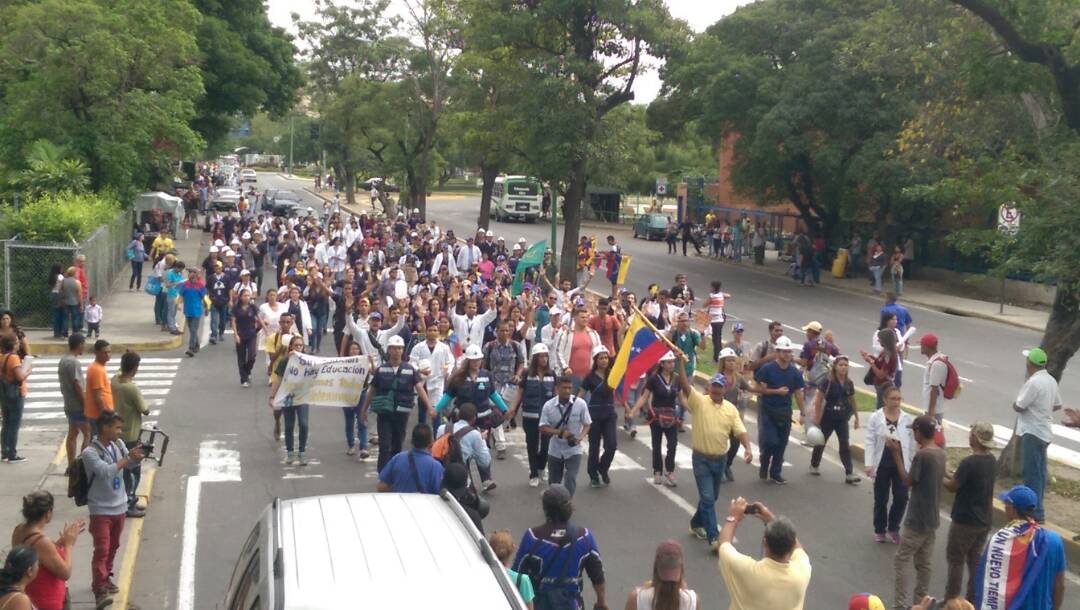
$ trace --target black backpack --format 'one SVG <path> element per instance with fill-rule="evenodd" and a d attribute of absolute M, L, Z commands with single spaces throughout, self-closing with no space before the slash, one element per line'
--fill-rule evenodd
<path fill-rule="evenodd" d="M 73 467 L 68 471 L 68 497 L 73 499 L 75 505 L 80 507 L 88 504 L 88 494 L 94 479 L 93 475 L 87 472 L 83 459 L 82 453 L 75 458 Z M 105 459 L 105 448 L 95 439 L 91 445 L 96 449 L 103 460 Z"/>

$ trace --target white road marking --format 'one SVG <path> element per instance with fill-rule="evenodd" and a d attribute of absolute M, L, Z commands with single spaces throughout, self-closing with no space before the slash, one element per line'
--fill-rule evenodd
<path fill-rule="evenodd" d="M 30 413 L 23 413 L 23 420 L 33 420 L 37 421 L 52 420 L 62 420 L 66 419 L 66 415 L 62 412 Z M 156 417 L 160 416 L 160 410 L 152 410 L 149 416 Z"/>
<path fill-rule="evenodd" d="M 45 409 L 62 409 L 64 405 L 62 401 L 44 401 L 42 402 L 34 402 L 26 403 L 25 408 L 26 410 Z M 165 399 L 159 398 L 145 400 L 147 406 L 154 407 L 159 407 L 164 406 Z"/>
<path fill-rule="evenodd" d="M 140 365 L 136 379 L 142 379 L 147 373 L 177 371 L 178 365 Z M 34 365 L 32 371 L 31 379 L 40 379 L 46 377 L 57 377 L 58 367 L 54 365 Z M 111 365 L 106 365 L 106 373 L 111 376 L 119 372 L 119 365 Z M 84 365 L 84 372 L 86 368 Z"/>
<path fill-rule="evenodd" d="M 904 359 L 905 364 L 914 366 L 921 369 L 925 369 L 926 367 L 924 364 Z M 961 376 L 959 376 L 959 379 L 964 382 L 971 383 L 975 383 L 974 380 Z"/>
<path fill-rule="evenodd" d="M 171 379 L 144 379 L 140 377 L 136 380 L 136 385 L 141 388 L 150 387 L 156 387 L 160 386 L 167 387 L 173 383 Z M 60 385 L 59 381 L 32 381 L 32 376 L 26 385 L 29 390 L 40 389 L 59 389 Z"/>
<path fill-rule="evenodd" d="M 771 298 L 775 298 L 786 302 L 790 302 L 793 300 L 791 298 L 775 294 L 752 288 L 745 288 L 745 290 L 767 296 Z"/>
<path fill-rule="evenodd" d="M 29 398 L 42 398 L 59 399 L 63 398 L 61 392 L 58 391 L 54 392 L 37 392 L 27 397 Z M 168 394 L 169 390 L 168 388 L 156 388 L 152 389 L 147 389 L 140 392 L 145 396 L 163 396 Z"/>
<path fill-rule="evenodd" d="M 199 452 L 199 463 L 198 477 L 203 482 L 241 481 L 240 451 L 226 448 L 225 442 L 218 440 L 205 440 L 200 443 Z"/>
<path fill-rule="evenodd" d="M 179 363 L 184 359 L 180 358 L 169 358 L 143 357 L 140 361 L 141 364 L 174 364 Z M 43 357 L 35 357 L 33 361 L 35 366 L 42 364 L 50 364 L 54 365 L 58 364 L 61 358 Z M 85 356 L 77 359 L 86 366 L 94 361 L 93 356 Z"/>
<path fill-rule="evenodd" d="M 202 482 L 197 474 L 188 478 L 186 494 L 184 522 L 182 534 L 182 549 L 178 591 L 177 610 L 193 610 L 195 593 L 195 568 L 197 544 L 198 517 Z"/>
<path fill-rule="evenodd" d="M 308 474 L 290 473 L 286 473 L 282 475 L 282 480 L 290 480 L 313 479 L 321 479 L 325 476 L 321 474 Z"/>

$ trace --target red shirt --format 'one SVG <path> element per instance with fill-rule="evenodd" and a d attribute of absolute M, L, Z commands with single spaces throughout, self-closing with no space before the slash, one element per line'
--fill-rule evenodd
<path fill-rule="evenodd" d="M 613 359 L 616 353 L 616 339 L 621 328 L 621 323 L 616 315 L 603 314 L 594 316 L 590 319 L 589 324 L 599 335 L 602 343 L 607 349 Z"/>

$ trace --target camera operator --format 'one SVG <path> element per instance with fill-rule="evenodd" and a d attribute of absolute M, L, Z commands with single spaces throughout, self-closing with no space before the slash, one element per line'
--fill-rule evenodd
<path fill-rule="evenodd" d="M 558 378 L 556 385 L 556 396 L 545 403 L 542 409 L 539 424 L 540 434 L 550 436 L 547 462 L 549 477 L 549 484 L 563 484 L 572 498 L 576 488 L 576 479 L 582 462 L 583 450 L 581 443 L 587 436 L 592 422 L 586 402 L 581 398 L 573 396 L 573 379 L 565 375 Z"/>
<path fill-rule="evenodd" d="M 134 382 L 141 358 L 137 352 L 128 351 L 121 356 L 120 372 L 112 378 L 111 384 L 115 413 L 124 420 L 121 439 L 129 451 L 138 445 L 143 415 L 149 415 L 150 411 L 138 387 Z M 145 516 L 145 511 L 137 507 L 137 491 L 141 476 L 141 463 L 137 463 L 123 471 L 123 480 L 128 499 L 127 518 L 140 518 Z M 143 456 L 149 455 L 152 447 L 142 447 Z"/>
<path fill-rule="evenodd" d="M 799 544 L 793 524 L 783 516 L 775 517 L 765 505 L 759 502 L 749 503 L 741 496 L 731 501 L 729 515 L 720 533 L 720 570 L 732 600 L 732 609 L 739 610 L 763 609 L 778 610 L 794 610 L 803 608 L 806 592 L 811 576 L 811 566 L 808 556 Z M 748 515 L 755 515 L 764 523 L 763 546 L 765 557 L 757 561 L 735 549 L 733 542 L 738 525 Z"/>

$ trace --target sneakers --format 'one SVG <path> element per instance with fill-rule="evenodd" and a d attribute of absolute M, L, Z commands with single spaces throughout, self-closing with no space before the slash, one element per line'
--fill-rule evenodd
<path fill-rule="evenodd" d="M 251 384 L 247 381 L 243 381 L 240 385 L 244 388 L 249 388 Z"/>
<path fill-rule="evenodd" d="M 113 582 L 111 578 L 108 578 L 105 585 L 105 589 L 108 593 L 113 594 L 119 593 L 120 590 L 118 586 Z"/>
<path fill-rule="evenodd" d="M 361 449 L 358 456 L 360 460 L 365 460 L 369 458 L 370 457 L 370 453 L 365 449 Z"/>
<path fill-rule="evenodd" d="M 845 476 L 845 483 L 850 484 L 857 484 L 862 480 L 860 476 L 855 474 L 850 474 Z"/>
<path fill-rule="evenodd" d="M 770 481 L 775 484 L 780 485 L 784 485 L 787 481 L 782 476 L 778 475 L 776 476 L 770 477 Z"/>
<path fill-rule="evenodd" d="M 497 485 L 493 480 L 490 480 L 482 482 L 482 488 L 484 492 L 490 491 L 495 489 Z"/>
<path fill-rule="evenodd" d="M 146 512 L 136 507 L 130 507 L 126 512 L 126 518 L 142 518 L 146 516 Z"/>
<path fill-rule="evenodd" d="M 285 460 L 286 465 L 293 465 L 296 460 L 296 453 L 291 451 L 287 453 L 286 462 Z"/>
<path fill-rule="evenodd" d="M 809 468 L 809 471 L 811 475 L 820 476 L 820 471 L 819 467 L 811 465 Z"/>
<path fill-rule="evenodd" d="M 357 451 L 356 447 L 354 446 L 350 446 L 346 452 L 346 455 L 351 456 L 352 456 L 356 455 Z"/>
<path fill-rule="evenodd" d="M 113 602 L 112 595 L 107 591 L 103 590 L 101 591 L 94 592 L 95 602 L 95 610 L 101 610 L 112 606 Z"/>
<path fill-rule="evenodd" d="M 735 480 L 732 469 L 729 466 L 725 471 L 725 475 L 724 473 L 725 479 L 729 482 L 734 482 Z"/>
<path fill-rule="evenodd" d="M 539 487 L 540 481 L 539 477 L 530 477 L 528 483 L 529 487 L 535 488 Z"/>
<path fill-rule="evenodd" d="M 194 353 L 192 350 L 188 350 L 184 353 L 189 357 L 194 357 Z"/>
<path fill-rule="evenodd" d="M 888 536 L 890 540 L 893 544 L 900 544 L 900 536 L 898 532 L 888 532 Z"/>
<path fill-rule="evenodd" d="M 298 464 L 301 466 L 306 466 L 308 463 L 305 457 L 304 452 L 300 452 L 296 455 L 298 455 Z"/>
<path fill-rule="evenodd" d="M 17 455 L 16 456 L 8 458 L 4 461 L 9 464 L 18 464 L 26 462 L 27 458 Z"/>
<path fill-rule="evenodd" d="M 590 487 L 595 488 L 599 488 L 603 487 L 603 485 L 600 480 L 599 478 L 591 478 L 590 483 Z"/>
<path fill-rule="evenodd" d="M 886 536 L 884 533 L 876 533 L 875 532 L 874 537 L 875 542 L 880 543 L 884 543 L 887 541 Z"/>
<path fill-rule="evenodd" d="M 611 480 L 609 474 L 606 472 L 602 472 L 601 474 L 600 472 L 600 477 L 604 486 L 608 486 L 611 484 Z"/>
<path fill-rule="evenodd" d="M 665 476 L 664 482 L 667 486 L 672 487 L 676 487 L 677 483 L 675 477 L 673 473 L 667 473 Z"/>
<path fill-rule="evenodd" d="M 217 339 L 213 337 L 212 336 L 209 340 L 209 344 L 212 345 L 216 345 L 217 341 Z"/>
<path fill-rule="evenodd" d="M 689 534 L 701 540 L 707 540 L 707 534 L 706 530 L 702 527 L 690 527 Z"/>

